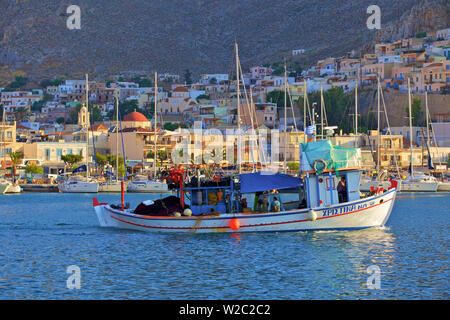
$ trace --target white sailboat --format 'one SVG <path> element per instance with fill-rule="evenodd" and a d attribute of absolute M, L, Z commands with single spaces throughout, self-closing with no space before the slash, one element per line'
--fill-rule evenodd
<path fill-rule="evenodd" d="M 97 193 L 99 189 L 99 182 L 89 179 L 89 122 L 89 97 L 88 93 L 89 91 L 88 80 L 88 76 L 86 73 L 86 108 L 87 108 L 85 129 L 86 131 L 86 148 L 85 161 L 86 177 L 83 181 L 80 177 L 72 176 L 69 180 L 58 185 L 59 192 L 68 193 Z"/>
<path fill-rule="evenodd" d="M 116 169 L 115 176 L 116 174 L 116 179 L 100 183 L 99 186 L 99 192 L 105 192 L 114 193 L 119 192 L 119 194 L 122 190 L 122 182 L 118 180 L 119 170 L 119 114 L 119 99 L 117 93 L 115 97 L 116 107 L 116 129 L 115 127 L 116 133 Z M 124 192 L 125 192 L 127 188 L 125 182 L 124 183 Z"/>
<path fill-rule="evenodd" d="M 423 174 L 414 174 L 413 155 L 413 151 L 412 142 L 413 138 L 412 127 L 411 99 L 410 79 L 408 77 L 408 98 L 409 106 L 408 104 L 409 115 L 410 137 L 410 176 L 406 179 L 402 181 L 402 191 L 409 192 L 436 192 L 438 188 L 438 181 L 434 177 Z"/>
<path fill-rule="evenodd" d="M 154 149 L 153 172 L 153 179 L 148 179 L 148 177 L 142 176 L 138 176 L 134 181 L 130 181 L 127 188 L 127 192 L 138 193 L 155 193 L 168 192 L 168 184 L 164 181 L 160 180 L 156 178 L 157 151 L 157 111 L 158 91 L 157 76 L 157 72 L 155 72 L 155 94 L 154 101 L 155 105 L 154 114 Z"/>

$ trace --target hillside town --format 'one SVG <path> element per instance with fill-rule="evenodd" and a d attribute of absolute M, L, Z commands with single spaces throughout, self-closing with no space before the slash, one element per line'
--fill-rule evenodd
<path fill-rule="evenodd" d="M 442 30 L 418 34 L 414 37 L 387 43 L 376 43 L 374 52 L 357 56 L 353 53 L 340 57 L 331 57 L 321 60 L 307 70 L 297 72 L 273 67 L 269 65 L 251 67 L 243 72 L 238 85 L 235 74 L 204 74 L 194 82 L 188 69 L 184 75 L 167 73 L 155 74 L 137 73 L 133 75 L 118 75 L 113 79 L 104 81 L 81 79 L 43 79 L 35 89 L 25 89 L 27 78 L 19 76 L 5 88 L 0 88 L 2 112 L 0 160 L 3 171 L 24 178 L 32 165 L 39 168 L 36 172 L 43 177 L 55 177 L 74 168 L 62 160 L 64 155 L 77 154 L 93 164 L 98 157 L 117 154 L 125 159 L 126 170 L 129 174 L 151 171 L 156 157 L 158 167 L 172 166 L 172 155 L 179 142 L 187 138 L 191 153 L 196 154 L 195 134 L 188 130 L 199 124 L 202 130 L 217 129 L 230 141 L 238 140 L 239 133 L 228 133 L 239 126 L 246 130 L 267 130 L 272 132 L 271 146 L 279 139 L 278 161 L 286 163 L 291 170 L 298 168 L 300 143 L 306 141 L 304 117 L 305 94 L 339 88 L 345 93 L 352 94 L 357 86 L 376 87 L 379 81 L 382 88 L 389 88 L 407 94 L 409 77 L 413 95 L 445 95 L 450 93 L 450 28 Z M 430 142 L 431 155 L 439 170 L 446 172 L 450 150 L 450 106 L 442 106 L 442 112 L 430 115 L 430 127 L 414 126 L 412 138 L 407 127 L 382 128 L 365 132 L 352 131 L 344 133 L 332 123 L 326 129 L 326 133 L 336 146 L 361 146 L 364 166 L 369 169 L 374 167 L 374 159 L 378 159 L 378 169 L 392 170 L 396 166 L 406 171 L 410 163 L 409 140 L 414 140 L 413 165 L 424 166 L 429 157 L 423 139 Z M 250 147 L 244 149 L 242 161 L 250 165 L 259 157 Z M 203 131 L 200 148 L 213 139 L 214 133 Z M 291 55 L 299 57 L 304 53 L 304 49 L 294 49 Z M 20 161 L 16 162 L 10 156 L 15 153 L 21 153 Z M 116 102 L 119 102 L 119 123 L 116 114 Z M 112 163 L 103 163 L 114 171 Z M 224 159 L 219 165 L 231 164 Z M 279 132 L 276 138 L 273 134 L 274 130 Z M 192 157 L 185 164 L 191 164 Z"/>

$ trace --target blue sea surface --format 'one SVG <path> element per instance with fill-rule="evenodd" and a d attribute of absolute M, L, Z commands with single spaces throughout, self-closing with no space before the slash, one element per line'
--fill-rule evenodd
<path fill-rule="evenodd" d="M 398 194 L 393 212 L 386 227 L 356 231 L 337 231 L 281 233 L 187 234 L 149 233 L 100 228 L 92 207 L 92 194 L 24 193 L 19 195 L 0 195 L 0 299 L 243 299 L 448 299 L 450 291 L 448 257 L 450 194 Z M 81 289 L 69 289 L 66 282 L 73 273 L 67 273 L 67 267 L 77 265 L 81 273 Z M 160 195 L 126 194 L 126 200 L 134 207 L 142 200 L 154 198 Z M 99 194 L 99 201 L 118 203 L 121 195 Z M 380 269 L 379 279 L 370 271 Z M 380 284 L 373 288 L 369 284 Z"/>

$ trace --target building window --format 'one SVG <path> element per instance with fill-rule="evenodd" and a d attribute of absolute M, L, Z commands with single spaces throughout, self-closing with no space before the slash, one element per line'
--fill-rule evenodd
<path fill-rule="evenodd" d="M 67 149 L 66 153 L 69 154 L 73 154 L 73 153 L 72 149 Z"/>
<path fill-rule="evenodd" d="M 44 151 L 44 156 L 46 161 L 49 161 L 50 159 L 50 149 L 46 148 Z"/>
<path fill-rule="evenodd" d="M 62 153 L 62 149 L 56 149 L 56 153 L 58 160 L 61 160 Z"/>

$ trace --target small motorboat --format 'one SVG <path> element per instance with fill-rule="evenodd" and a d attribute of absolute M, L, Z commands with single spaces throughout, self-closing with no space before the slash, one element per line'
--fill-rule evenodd
<path fill-rule="evenodd" d="M 359 229 L 385 226 L 393 208 L 397 190 L 393 185 L 387 190 L 379 188 L 375 191 L 362 196 L 359 191 L 361 171 L 355 164 L 361 162 L 361 151 L 356 148 L 345 148 L 332 146 L 328 140 L 301 144 L 301 170 L 302 178 L 294 177 L 284 174 L 259 172 L 240 175 L 230 181 L 229 186 L 184 188 L 182 182 L 177 190 L 177 195 L 154 201 L 143 201 L 134 209 L 126 208 L 123 201 L 119 205 L 100 203 L 97 198 L 93 198 L 93 204 L 100 226 L 154 232 L 214 233 L 221 232 L 264 232 Z M 277 191 L 298 188 L 299 192 L 298 204 L 296 208 L 290 209 L 285 207 Z M 345 191 L 338 191 L 339 182 L 345 177 Z M 321 169 L 317 164 L 323 164 Z"/>

